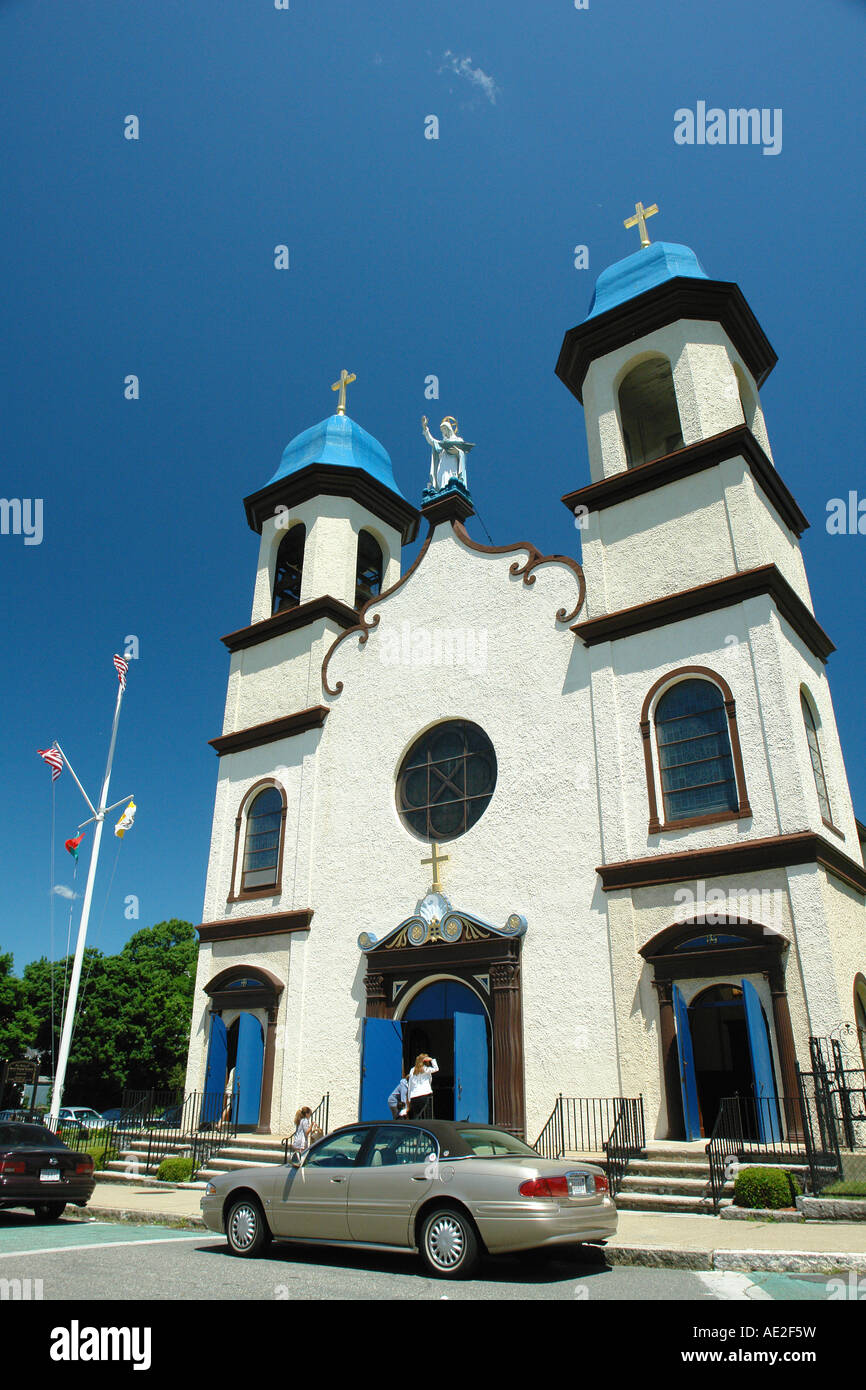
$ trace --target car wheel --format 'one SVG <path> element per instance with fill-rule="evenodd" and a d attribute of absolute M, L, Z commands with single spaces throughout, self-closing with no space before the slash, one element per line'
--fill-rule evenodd
<path fill-rule="evenodd" d="M 476 1267 L 480 1258 L 478 1237 L 470 1220 L 466 1214 L 454 1208 L 442 1207 L 433 1211 L 424 1219 L 420 1244 L 421 1255 L 429 1272 L 439 1278 L 466 1278 Z"/>
<path fill-rule="evenodd" d="M 251 1197 L 244 1197 L 234 1202 L 229 1210 L 226 1222 L 226 1236 L 229 1248 L 232 1254 L 243 1257 L 252 1257 L 258 1254 L 270 1239 L 271 1234 L 261 1208 L 257 1200 Z"/>
<path fill-rule="evenodd" d="M 33 1208 L 37 1221 L 48 1222 L 53 1222 L 59 1220 L 65 1210 L 66 1202 L 51 1202 L 37 1205 Z"/>

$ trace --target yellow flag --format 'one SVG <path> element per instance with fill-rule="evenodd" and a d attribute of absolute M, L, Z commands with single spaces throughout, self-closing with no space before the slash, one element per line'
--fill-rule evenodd
<path fill-rule="evenodd" d="M 134 802 L 130 800 L 115 828 L 115 835 L 119 838 L 123 838 L 125 831 L 132 827 L 137 807 Z"/>

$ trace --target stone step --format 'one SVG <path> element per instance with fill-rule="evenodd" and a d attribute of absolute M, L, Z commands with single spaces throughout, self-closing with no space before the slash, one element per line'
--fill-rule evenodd
<path fill-rule="evenodd" d="M 711 1191 L 709 1178 L 692 1178 L 660 1177 L 633 1175 L 629 1169 L 621 1182 L 620 1191 L 632 1194 L 670 1194 L 688 1197 L 704 1197 Z"/>
<path fill-rule="evenodd" d="M 703 1162 L 643 1159 L 633 1159 L 628 1162 L 627 1170 L 629 1174 L 664 1177 L 698 1178 L 703 1177 L 709 1182 L 710 1171 L 708 1162 Z"/>
<path fill-rule="evenodd" d="M 224 1172 L 237 1171 L 250 1168 L 268 1168 L 282 1165 L 282 1159 L 279 1165 L 275 1161 L 249 1160 L 239 1160 L 220 1153 L 220 1156 L 213 1156 L 208 1161 L 208 1170 Z"/>
<path fill-rule="evenodd" d="M 252 1163 L 265 1163 L 282 1164 L 284 1160 L 284 1152 L 282 1148 L 267 1148 L 263 1146 L 258 1148 L 229 1144 L 221 1147 L 219 1151 L 222 1156 Z"/>
<path fill-rule="evenodd" d="M 625 1211 L 643 1211 L 675 1214 L 707 1214 L 712 1215 L 714 1210 L 711 1198 L 694 1196 L 682 1196 L 671 1194 L 647 1193 L 627 1193 L 621 1192 L 614 1198 L 617 1209 Z"/>

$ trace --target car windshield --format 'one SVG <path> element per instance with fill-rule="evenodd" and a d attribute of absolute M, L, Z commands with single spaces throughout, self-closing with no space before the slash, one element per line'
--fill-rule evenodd
<path fill-rule="evenodd" d="M 460 1139 L 471 1149 L 473 1156 L 489 1158 L 494 1157 L 531 1157 L 536 1159 L 540 1156 L 536 1151 L 508 1132 L 481 1128 L 469 1129 L 460 1127 Z"/>
<path fill-rule="evenodd" d="M 26 1147 L 38 1147 L 64 1149 L 67 1147 L 58 1139 L 56 1134 L 40 1125 L 14 1124 L 0 1124 L 0 1149 L 8 1150 L 13 1148 Z"/>

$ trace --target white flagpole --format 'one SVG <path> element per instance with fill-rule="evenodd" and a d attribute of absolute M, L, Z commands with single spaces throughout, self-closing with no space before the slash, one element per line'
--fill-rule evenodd
<path fill-rule="evenodd" d="M 96 824 L 85 890 L 75 956 L 61 1038 L 53 1093 L 48 1124 L 53 1130 L 57 1125 L 62 1098 L 74 1024 L 77 999 L 80 982 L 88 923 L 105 814 L 120 711 L 123 694 L 123 685 L 119 683 L 110 744 L 102 789 L 95 816 Z M 91 804 L 81 788 L 86 800 Z"/>

